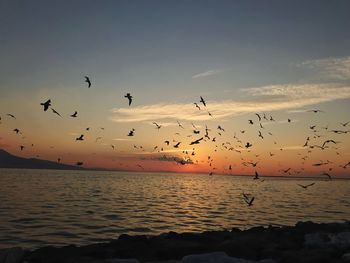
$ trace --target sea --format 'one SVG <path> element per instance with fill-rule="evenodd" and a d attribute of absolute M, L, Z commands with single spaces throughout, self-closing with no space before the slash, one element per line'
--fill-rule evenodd
<path fill-rule="evenodd" d="M 171 231 L 180 232 L 198 232 L 216 230 L 229 230 L 233 228 L 246 229 L 255 226 L 273 226 L 294 225 L 299 221 L 330 222 L 343 222 L 350 219 L 350 180 L 326 180 L 271 177 L 255 180 L 248 176 L 166 173 L 148 173 L 97 171 L 30 170 L 20 169 L 0 169 L 0 248 L 19 246 L 30 249 L 51 245 L 62 246 L 71 244 L 82 245 L 109 241 L 123 234 L 136 235 L 155 235 Z M 243 193 L 254 199 L 253 205 L 248 206 L 243 197 Z M 298 185 L 306 185 L 316 183 L 306 189 Z"/>

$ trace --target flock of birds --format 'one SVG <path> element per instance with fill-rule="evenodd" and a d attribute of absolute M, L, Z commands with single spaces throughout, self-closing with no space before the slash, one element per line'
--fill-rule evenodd
<path fill-rule="evenodd" d="M 228 141 L 227 142 L 217 143 L 217 137 L 222 135 L 226 132 L 222 125 L 218 125 L 214 133 L 206 124 L 204 131 L 200 130 L 195 124 L 191 123 L 193 130 L 187 137 L 198 136 L 187 144 L 193 147 L 192 150 L 182 150 L 182 158 L 176 157 L 169 157 L 164 154 L 159 160 L 164 160 L 173 161 L 180 165 L 184 165 L 198 163 L 198 160 L 193 161 L 193 158 L 196 154 L 196 145 L 206 142 L 210 142 L 215 143 L 214 153 L 220 150 L 225 151 L 231 151 L 240 154 L 244 152 L 250 152 L 253 145 L 252 141 L 243 142 L 235 132 L 233 136 L 234 142 Z M 350 131 L 345 129 L 348 127 L 349 122 L 341 122 L 338 129 L 331 129 L 327 126 L 323 127 L 319 127 L 316 125 L 309 126 L 310 135 L 306 137 L 302 148 L 307 149 L 307 153 L 303 155 L 299 152 L 301 163 L 301 168 L 297 170 L 290 168 L 282 168 L 278 171 L 285 175 L 297 175 L 305 171 L 304 164 L 310 157 L 311 152 L 317 149 L 322 151 L 325 150 L 333 149 L 336 155 L 341 155 L 338 145 L 342 143 L 335 139 L 322 139 L 327 134 L 343 135 L 349 133 Z M 270 131 L 262 132 L 266 130 L 264 125 L 269 122 L 275 122 L 274 117 L 265 113 L 255 113 L 256 118 L 248 119 L 247 124 L 258 128 L 257 133 L 257 137 L 264 141 L 266 136 L 275 137 Z M 335 164 L 328 160 L 310 164 L 314 167 L 326 167 L 328 168 L 319 174 L 332 181 L 331 173 Z M 256 170 L 252 179 L 262 181 L 266 180 L 261 178 L 257 170 L 259 164 L 261 160 L 254 161 L 241 157 L 242 167 L 250 167 Z M 172 140 L 166 139 L 163 147 L 157 145 L 153 147 L 153 152 L 159 153 L 163 152 L 165 146 L 177 149 L 185 143 L 175 139 Z M 214 118 L 213 114 L 208 110 L 207 103 L 201 95 L 199 101 L 192 104 L 200 111 L 204 111 L 210 116 Z M 53 108 L 51 98 L 40 104 L 46 113 L 49 109 L 61 118 L 62 116 L 57 110 Z M 246 193 L 242 193 L 242 200 L 249 206 L 253 205 L 255 197 Z M 209 174 L 211 177 L 216 169 L 212 156 L 208 155 L 206 162 L 212 170 Z M 128 105 L 131 106 L 134 97 L 129 93 L 124 96 L 128 101 Z M 315 114 L 321 114 L 325 112 L 315 109 L 304 111 Z M 85 80 L 88 88 L 91 88 L 92 83 L 89 77 L 85 75 Z M 315 185 L 315 182 L 306 185 L 298 184 L 301 188 L 306 189 Z M 158 131 L 164 126 L 154 121 L 153 124 Z M 84 133 L 74 139 L 77 141 L 85 141 Z M 133 127 L 126 136 L 135 136 L 135 130 Z M 14 127 L 13 132 L 17 134 L 23 134 L 20 129 Z M 344 169 L 350 166 L 350 161 L 339 166 Z M 133 145 L 134 149 L 139 149 L 144 151 L 144 147 L 140 145 Z M 6 116 L 13 119 L 17 119 L 15 115 L 7 112 Z M 70 116 L 72 118 L 78 118 L 78 112 L 74 111 Z M 180 129 L 185 130 L 184 126 L 177 120 L 177 124 Z M 240 130 L 238 134 L 244 135 L 247 130 Z M 21 152 L 25 149 L 25 145 L 19 145 Z M 320 137 L 323 143 L 317 144 L 315 143 Z M 267 156 L 272 157 L 277 154 L 269 152 Z M 81 160 L 75 164 L 79 166 L 84 164 Z M 96 138 L 95 143 L 103 138 L 101 136 Z M 232 164 L 227 169 L 230 173 L 232 170 Z M 254 154 L 255 158 L 259 159 L 259 154 Z M 286 122 L 291 123 L 292 121 L 289 117 Z M 138 164 L 136 165 L 142 169 L 144 169 L 142 165 Z M 273 143 L 277 146 L 277 142 L 273 138 Z M 115 145 L 111 145 L 111 149 L 115 150 Z M 283 151 L 283 146 L 278 150 Z M 181 135 L 178 131 L 175 135 Z M 101 126 L 100 130 L 105 130 Z M 61 158 L 56 160 L 60 162 Z M 89 126 L 86 131 L 90 130 Z"/>

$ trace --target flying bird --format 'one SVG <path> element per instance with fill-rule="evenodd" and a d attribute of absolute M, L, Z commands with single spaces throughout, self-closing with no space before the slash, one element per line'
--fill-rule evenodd
<path fill-rule="evenodd" d="M 202 139 L 203 141 L 203 137 L 200 138 L 196 140 L 191 142 L 190 145 L 199 144 Z"/>
<path fill-rule="evenodd" d="M 349 122 L 345 122 L 347 123 L 339 123 L 344 127 L 346 127 L 347 126 Z"/>
<path fill-rule="evenodd" d="M 48 111 L 47 110 L 51 105 L 51 100 L 50 99 L 45 102 L 43 103 L 40 103 L 40 105 L 44 106 L 44 111 Z"/>
<path fill-rule="evenodd" d="M 55 109 L 51 108 L 52 112 L 57 115 L 61 117 L 62 117 Z"/>
<path fill-rule="evenodd" d="M 92 87 L 91 86 L 91 82 L 89 77 L 87 76 L 85 76 L 85 81 L 88 85 L 88 88 Z"/>
<path fill-rule="evenodd" d="M 130 130 L 127 136 L 134 136 L 135 129 L 133 128 L 134 129 Z"/>
<path fill-rule="evenodd" d="M 322 113 L 325 111 L 319 110 L 315 109 L 317 110 L 308 110 L 307 112 L 319 113 L 323 112 Z"/>
<path fill-rule="evenodd" d="M 16 119 L 16 117 L 12 114 L 5 114 L 8 116 L 14 119 Z"/>
<path fill-rule="evenodd" d="M 195 106 L 200 110 L 201 110 L 200 106 L 196 103 L 194 103 Z"/>
<path fill-rule="evenodd" d="M 179 127 L 183 129 L 184 129 L 184 128 L 178 120 L 177 122 Z"/>
<path fill-rule="evenodd" d="M 129 107 L 130 106 L 132 102 L 132 98 L 134 98 L 129 94 L 131 93 L 127 93 L 124 97 L 128 99 L 129 103 Z"/>
<path fill-rule="evenodd" d="M 152 123 L 155 125 L 156 125 L 156 129 L 158 129 L 159 130 L 162 126 L 158 124 L 155 122 Z"/>
<path fill-rule="evenodd" d="M 75 118 L 76 118 L 78 113 L 77 112 L 76 110 L 72 115 L 69 116 Z"/>
<path fill-rule="evenodd" d="M 252 147 L 252 144 L 248 142 L 247 142 L 245 146 L 245 148 L 248 148 Z"/>
<path fill-rule="evenodd" d="M 307 189 L 307 188 L 312 186 L 316 183 L 314 181 L 313 183 L 306 185 L 298 184 L 298 186 L 303 187 L 301 188 Z"/>
<path fill-rule="evenodd" d="M 21 133 L 19 132 L 21 131 L 17 128 L 16 127 L 13 131 L 17 134 Z"/>
<path fill-rule="evenodd" d="M 76 137 L 76 141 L 83 141 L 84 140 L 84 136 L 82 133 L 77 139 Z"/>
<path fill-rule="evenodd" d="M 204 98 L 200 96 L 200 101 L 206 108 L 206 103 L 204 99 L 202 99 Z"/>
<path fill-rule="evenodd" d="M 177 148 L 178 148 L 181 143 L 182 142 L 179 142 L 172 147 Z"/>
<path fill-rule="evenodd" d="M 254 114 L 258 117 L 259 123 L 261 120 L 261 116 L 257 113 Z"/>
<path fill-rule="evenodd" d="M 255 199 L 255 197 L 250 198 L 252 199 L 246 198 L 244 197 L 243 199 L 249 207 L 252 206 Z"/>

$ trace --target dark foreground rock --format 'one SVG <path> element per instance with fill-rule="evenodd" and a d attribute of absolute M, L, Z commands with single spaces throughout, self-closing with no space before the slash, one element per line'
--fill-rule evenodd
<path fill-rule="evenodd" d="M 0 262 L 13 263 L 18 262 L 41 263 L 85 262 L 89 263 L 116 262 L 132 263 L 141 262 L 162 262 L 201 263 L 221 262 L 230 263 L 246 263 L 250 262 L 271 263 L 279 262 L 284 263 L 308 262 L 312 263 L 333 262 L 350 262 L 350 222 L 344 223 L 318 224 L 310 222 L 302 222 L 293 227 L 257 227 L 242 231 L 238 229 L 232 229 L 232 231 L 220 231 L 197 233 L 177 233 L 171 232 L 157 236 L 136 236 L 122 235 L 116 240 L 106 243 L 101 243 L 78 247 L 73 245 L 59 248 L 51 247 L 45 247 L 32 251 L 24 251 L 17 249 L 15 255 L 13 250 L 0 250 Z"/>

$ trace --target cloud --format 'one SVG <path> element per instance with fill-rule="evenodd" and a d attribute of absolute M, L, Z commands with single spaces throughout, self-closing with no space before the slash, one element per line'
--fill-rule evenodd
<path fill-rule="evenodd" d="M 193 79 L 201 78 L 210 76 L 218 74 L 224 71 L 225 70 L 219 69 L 217 70 L 210 70 L 200 73 L 193 75 L 192 78 Z"/>
<path fill-rule="evenodd" d="M 110 119 L 114 122 L 144 122 L 164 120 L 171 120 L 203 121 L 223 119 L 247 113 L 297 109 L 316 104 L 342 99 L 350 99 L 350 86 L 341 86 L 337 84 L 311 84 L 295 85 L 289 84 L 287 85 L 275 85 L 252 88 L 242 89 L 241 92 L 248 96 L 249 100 L 245 101 L 235 101 L 231 100 L 221 101 L 207 101 L 207 109 L 212 113 L 213 117 L 209 116 L 206 110 L 199 110 L 191 103 L 161 103 L 130 108 L 116 108 L 112 109 L 113 115 Z"/>
<path fill-rule="evenodd" d="M 350 78 L 350 56 L 346 57 L 334 58 L 328 58 L 315 60 L 311 60 L 305 61 L 300 64 L 300 66 L 303 66 L 313 70 L 320 74 L 323 78 L 326 77 L 335 80 L 349 80 Z"/>

